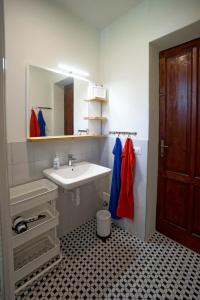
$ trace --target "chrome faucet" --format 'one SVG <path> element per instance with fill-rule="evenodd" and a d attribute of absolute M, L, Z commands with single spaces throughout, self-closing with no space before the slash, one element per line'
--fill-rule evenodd
<path fill-rule="evenodd" d="M 76 159 L 73 154 L 68 154 L 68 166 L 72 166 L 73 165 L 73 161 L 77 160 Z"/>

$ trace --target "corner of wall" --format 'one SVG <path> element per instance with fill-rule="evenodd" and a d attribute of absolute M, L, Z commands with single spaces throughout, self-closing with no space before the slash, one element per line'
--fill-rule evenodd
<path fill-rule="evenodd" d="M 156 214 L 157 192 L 157 185 L 158 163 L 158 142 L 159 120 L 159 53 L 157 49 L 153 45 L 149 44 L 149 136 L 148 151 L 147 176 L 146 205 L 146 209 L 145 240 L 147 240 L 155 231 Z"/>

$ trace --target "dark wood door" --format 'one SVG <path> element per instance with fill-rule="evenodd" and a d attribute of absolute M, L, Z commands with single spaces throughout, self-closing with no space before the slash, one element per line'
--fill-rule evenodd
<path fill-rule="evenodd" d="M 71 84 L 64 87 L 64 134 L 67 135 L 73 135 L 74 133 L 74 116 L 73 118 L 74 112 L 74 86 L 75 85 Z"/>
<path fill-rule="evenodd" d="M 177 47 L 160 52 L 160 111 L 159 134 L 159 156 L 158 191 L 157 214 L 156 226 L 157 230 L 184 245 L 200 253 L 200 38 Z"/>

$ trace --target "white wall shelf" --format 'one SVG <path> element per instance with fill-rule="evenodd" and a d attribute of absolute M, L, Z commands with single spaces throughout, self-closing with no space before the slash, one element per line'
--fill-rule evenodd
<path fill-rule="evenodd" d="M 107 121 L 107 118 L 102 116 L 87 116 L 89 117 L 84 117 L 85 120 L 95 120 L 93 121 L 97 120 L 102 121 Z"/>
<path fill-rule="evenodd" d="M 95 97 L 90 99 L 86 99 L 83 101 L 90 102 L 95 102 L 106 103 L 109 101 L 107 99 L 99 97 Z"/>
<path fill-rule="evenodd" d="M 88 102 L 88 116 L 85 116 L 84 119 L 87 120 L 88 120 L 88 124 L 89 132 L 92 134 L 98 134 L 102 136 L 103 130 L 103 122 L 105 122 L 108 120 L 107 117 L 102 115 L 103 113 L 103 105 L 108 103 L 107 99 L 99 97 L 94 97 L 94 98 L 83 100 L 87 102 Z"/>
<path fill-rule="evenodd" d="M 102 138 L 102 135 L 100 134 L 79 134 L 75 135 L 70 135 L 54 136 L 36 137 L 28 138 L 28 141 L 31 142 L 46 142 L 50 141 L 65 140 L 72 140 L 91 139 L 95 139 Z"/>

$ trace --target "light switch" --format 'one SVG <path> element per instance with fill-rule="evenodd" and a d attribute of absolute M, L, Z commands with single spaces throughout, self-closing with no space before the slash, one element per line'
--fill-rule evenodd
<path fill-rule="evenodd" d="M 142 150 L 141 147 L 135 146 L 134 148 L 136 156 L 137 155 L 141 155 L 142 154 Z"/>

